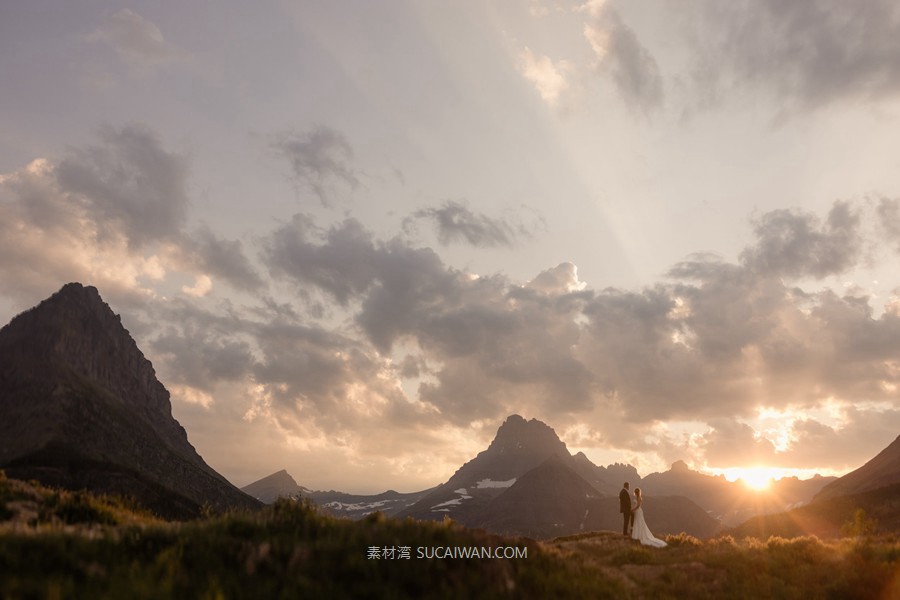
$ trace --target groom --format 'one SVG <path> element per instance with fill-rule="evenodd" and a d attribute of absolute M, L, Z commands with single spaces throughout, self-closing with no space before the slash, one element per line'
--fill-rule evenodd
<path fill-rule="evenodd" d="M 623 488 L 620 492 L 619 496 L 620 500 L 620 511 L 623 515 L 624 520 L 623 525 L 623 536 L 629 536 L 629 527 L 634 525 L 634 515 L 632 511 L 632 505 L 628 482 L 625 482 Z"/>

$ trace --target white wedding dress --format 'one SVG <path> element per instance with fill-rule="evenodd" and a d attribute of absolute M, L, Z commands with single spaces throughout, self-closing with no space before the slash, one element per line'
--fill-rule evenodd
<path fill-rule="evenodd" d="M 666 542 L 653 536 L 646 524 L 644 517 L 642 508 L 638 507 L 634 514 L 634 521 L 632 531 L 632 538 L 639 541 L 642 545 L 646 545 L 661 548 L 667 546 Z"/>

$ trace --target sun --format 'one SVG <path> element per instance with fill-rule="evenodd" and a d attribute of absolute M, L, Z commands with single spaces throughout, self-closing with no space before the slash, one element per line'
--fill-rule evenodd
<path fill-rule="evenodd" d="M 755 467 L 736 467 L 723 470 L 723 473 L 729 481 L 734 481 L 741 480 L 745 486 L 754 491 L 763 491 L 769 488 L 773 480 L 777 479 L 783 476 L 782 470 L 775 468 L 759 466 Z"/>
<path fill-rule="evenodd" d="M 747 487 L 756 491 L 761 491 L 767 489 L 771 483 L 773 477 L 771 472 L 769 469 L 758 467 L 759 468 L 746 469 L 740 476 L 740 478 Z"/>

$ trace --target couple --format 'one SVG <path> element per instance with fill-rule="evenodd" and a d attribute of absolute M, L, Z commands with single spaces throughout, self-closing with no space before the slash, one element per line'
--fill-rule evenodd
<path fill-rule="evenodd" d="M 667 546 L 666 542 L 653 536 L 646 524 L 644 519 L 642 507 L 642 496 L 640 488 L 635 488 L 635 492 L 636 505 L 632 507 L 631 496 L 629 492 L 629 483 L 625 482 L 623 488 L 620 492 L 620 510 L 623 514 L 624 521 L 623 528 L 623 535 L 628 537 L 628 529 L 630 524 L 632 528 L 631 538 L 641 541 L 641 545 L 647 545 L 661 548 Z"/>

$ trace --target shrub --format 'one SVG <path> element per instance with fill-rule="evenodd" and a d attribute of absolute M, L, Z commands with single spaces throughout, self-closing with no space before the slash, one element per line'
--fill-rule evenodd
<path fill-rule="evenodd" d="M 683 532 L 673 535 L 668 535 L 664 538 L 668 545 L 677 547 L 681 546 L 692 547 L 702 546 L 703 542 L 697 538 Z"/>
<path fill-rule="evenodd" d="M 859 507 L 854 513 L 853 518 L 843 524 L 841 531 L 844 536 L 861 538 L 870 536 L 875 533 L 877 526 L 877 521 L 873 518 L 869 518 L 865 510 Z"/>

